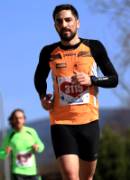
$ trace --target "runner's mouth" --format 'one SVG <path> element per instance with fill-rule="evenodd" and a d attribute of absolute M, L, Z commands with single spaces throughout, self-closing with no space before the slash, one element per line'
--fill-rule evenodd
<path fill-rule="evenodd" d="M 62 33 L 72 32 L 68 29 L 64 30 L 62 30 Z"/>

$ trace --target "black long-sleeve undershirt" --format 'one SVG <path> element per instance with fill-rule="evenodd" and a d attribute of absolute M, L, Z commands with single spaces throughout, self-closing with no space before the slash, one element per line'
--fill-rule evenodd
<path fill-rule="evenodd" d="M 100 41 L 94 40 L 89 40 L 89 42 L 88 40 L 89 46 L 91 50 L 92 55 L 94 58 L 97 64 L 104 76 L 105 77 L 92 77 L 91 79 L 93 84 L 100 87 L 108 88 L 112 88 L 117 86 L 118 82 L 118 77 L 117 73 L 108 56 L 106 50 L 102 44 L 101 45 Z"/>
<path fill-rule="evenodd" d="M 95 60 L 97 64 L 104 76 L 103 77 L 99 77 L 91 76 L 92 84 L 97 86 L 105 88 L 109 88 L 116 87 L 118 83 L 118 77 L 117 73 L 110 60 L 104 47 L 100 41 L 94 40 L 89 40 L 81 39 L 81 42 L 79 43 L 83 43 L 86 45 L 90 47 L 91 53 Z M 40 97 L 45 95 L 46 94 L 47 84 L 46 80 L 50 71 L 49 62 L 51 53 L 56 47 L 61 46 L 60 42 L 47 46 L 45 46 L 40 53 L 39 62 L 36 69 L 34 79 L 35 87 Z M 68 49 L 70 47 L 64 47 Z M 72 45 L 71 48 L 72 49 L 73 49 Z M 63 48 L 63 47 L 64 46 L 60 47 Z M 76 46 L 73 47 L 76 48 Z"/>

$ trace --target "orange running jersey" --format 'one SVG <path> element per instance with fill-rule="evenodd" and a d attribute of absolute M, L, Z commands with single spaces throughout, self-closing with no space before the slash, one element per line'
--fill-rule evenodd
<path fill-rule="evenodd" d="M 53 80 L 54 88 L 54 107 L 52 111 L 50 111 L 50 114 L 51 124 L 84 124 L 98 119 L 98 110 L 97 91 L 97 87 L 93 86 L 88 87 L 84 85 L 74 84 L 72 80 L 72 78 L 75 74 L 75 70 L 77 72 L 83 72 L 89 75 L 96 75 L 97 77 L 97 66 L 94 59 L 91 54 L 90 49 L 90 48 L 83 44 L 80 44 L 77 49 L 64 50 L 59 47 L 58 47 L 52 51 L 51 56 L 51 58 L 49 64 L 52 71 Z"/>
<path fill-rule="evenodd" d="M 54 91 L 54 106 L 50 113 L 50 119 L 51 125 L 56 124 L 67 124 L 71 125 L 72 124 L 76 125 L 81 124 L 85 124 L 99 119 L 99 110 L 97 97 L 98 91 L 97 86 L 108 88 L 115 87 L 118 83 L 118 77 L 116 72 L 113 66 L 108 57 L 105 49 L 103 45 L 99 41 L 95 40 L 91 40 L 81 39 L 81 42 L 73 46 L 64 46 L 59 42 L 44 47 L 40 54 L 39 63 L 36 70 L 35 75 L 35 86 L 38 92 L 40 97 L 45 96 L 46 94 L 47 84 L 46 80 L 51 69 Z M 72 80 L 76 72 L 82 72 L 87 74 L 92 77 L 92 85 L 88 87 L 84 85 L 75 84 Z M 105 77 L 97 77 L 97 65 L 100 68 L 104 76 Z"/>

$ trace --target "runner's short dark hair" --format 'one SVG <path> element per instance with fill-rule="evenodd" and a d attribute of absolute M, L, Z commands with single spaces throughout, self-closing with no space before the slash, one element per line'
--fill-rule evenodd
<path fill-rule="evenodd" d="M 56 15 L 61 11 L 64 10 L 71 10 L 72 14 L 78 19 L 79 19 L 79 15 L 78 12 L 74 6 L 70 4 L 63 4 L 56 6 L 53 12 L 53 19 L 55 20 Z"/>

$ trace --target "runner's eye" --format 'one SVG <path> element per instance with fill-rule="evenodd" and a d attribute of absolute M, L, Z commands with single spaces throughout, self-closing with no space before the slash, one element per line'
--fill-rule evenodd
<path fill-rule="evenodd" d="M 72 21 L 72 18 L 65 18 L 65 21 L 68 22 Z"/>

